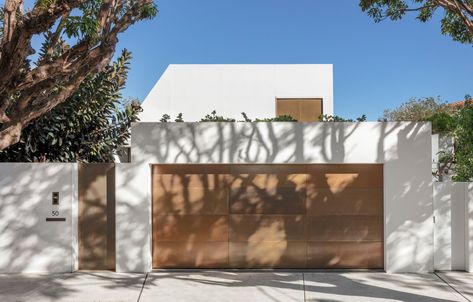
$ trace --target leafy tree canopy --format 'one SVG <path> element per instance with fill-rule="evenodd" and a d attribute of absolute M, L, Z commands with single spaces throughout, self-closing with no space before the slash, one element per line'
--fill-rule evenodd
<path fill-rule="evenodd" d="M 36 0 L 32 8 L 25 9 L 23 0 L 5 0 L 0 10 L 0 151 L 19 141 L 22 130 L 33 121 L 67 100 L 89 76 L 103 71 L 109 64 L 115 52 L 119 34 L 125 31 L 132 25 L 141 20 L 153 18 L 158 12 L 153 0 Z M 31 56 L 39 51 L 33 47 L 32 41 L 34 37 L 46 39 L 40 56 Z"/>
<path fill-rule="evenodd" d="M 427 98 L 413 98 L 406 102 L 401 104 L 398 108 L 392 109 L 386 109 L 381 120 L 388 121 L 422 121 L 430 117 L 434 114 L 443 111 L 445 107 L 445 103 L 443 103 L 437 98 L 429 97 Z"/>
<path fill-rule="evenodd" d="M 377 22 L 387 19 L 398 20 L 402 18 L 408 13 L 414 13 L 419 21 L 424 22 L 430 21 L 436 12 L 444 13 L 441 19 L 441 30 L 442 34 L 450 36 L 455 41 L 467 44 L 473 44 L 473 0 L 360 0 L 359 5 L 364 12 L 365 12 Z"/>
<path fill-rule="evenodd" d="M 467 95 L 465 105 L 461 106 L 451 106 L 434 98 L 412 99 L 395 109 L 386 110 L 384 114 L 384 120 L 389 121 L 430 121 L 432 124 L 432 129 L 433 133 L 440 133 L 454 138 L 454 153 L 444 151 L 439 154 L 441 165 L 437 174 L 443 173 L 444 169 L 453 170 L 452 180 L 457 181 L 473 181 L 473 103 L 471 97 Z"/>
<path fill-rule="evenodd" d="M 78 88 L 66 101 L 28 125 L 23 131 L 20 142 L 0 152 L 0 161 L 29 162 L 47 161 L 70 162 L 80 161 L 89 162 L 113 162 L 114 155 L 128 140 L 130 136 L 130 123 L 138 120 L 137 115 L 141 109 L 138 102 L 123 101 L 120 92 L 124 87 L 131 57 L 129 52 L 124 50 L 119 58 L 102 72 L 87 77 Z"/>
<path fill-rule="evenodd" d="M 473 181 L 473 100 L 469 100 L 461 109 L 454 113 L 453 117 L 456 122 L 452 132 L 455 142 L 455 151 L 452 160 L 455 163 L 454 168 L 455 174 L 453 179 L 457 181 Z"/>

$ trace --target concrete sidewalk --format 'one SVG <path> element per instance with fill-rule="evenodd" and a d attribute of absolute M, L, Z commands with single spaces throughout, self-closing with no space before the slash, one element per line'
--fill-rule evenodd
<path fill-rule="evenodd" d="M 454 272 L 431 274 L 388 274 L 376 272 L 286 272 L 282 271 L 270 272 L 202 271 L 164 271 L 147 274 L 120 274 L 109 272 L 83 272 L 71 274 L 45 275 L 0 275 L 0 302 L 45 301 L 73 302 L 170 301 L 176 302 L 183 301 L 223 302 L 228 301 L 345 301 L 428 301 L 442 302 L 447 301 L 473 301 L 473 274 Z"/>

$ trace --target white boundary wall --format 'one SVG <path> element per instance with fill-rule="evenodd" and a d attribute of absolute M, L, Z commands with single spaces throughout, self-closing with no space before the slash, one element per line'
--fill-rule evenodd
<path fill-rule="evenodd" d="M 0 273 L 53 273 L 74 271 L 77 264 L 77 164 L 41 163 L 0 163 Z M 67 219 L 63 222 L 46 222 L 46 217 L 53 217 L 52 210 L 59 210 L 59 216 Z M 58 207 L 52 208 L 52 192 L 59 192 L 60 202 Z"/>
<path fill-rule="evenodd" d="M 132 126 L 131 163 L 116 165 L 116 208 L 117 272 L 145 272 L 151 270 L 151 164 L 164 163 L 336 163 L 384 163 L 385 259 L 385 271 L 390 272 L 433 272 L 434 236 L 431 161 L 431 127 L 429 123 L 388 123 L 366 122 L 362 123 L 137 123 Z"/>
<path fill-rule="evenodd" d="M 465 265 L 467 272 L 473 273 L 473 183 L 469 183 L 466 194 L 466 213 L 465 217 L 467 222 L 466 224 L 465 239 L 466 240 L 465 247 L 465 252 L 466 256 Z"/>
<path fill-rule="evenodd" d="M 141 122 L 158 122 L 163 114 L 170 114 L 173 120 L 177 114 L 182 113 L 185 121 L 193 122 L 198 121 L 213 110 L 216 110 L 218 114 L 239 120 L 243 119 L 241 112 L 245 111 L 251 119 L 275 117 L 276 111 L 276 98 L 323 98 L 323 112 L 328 115 L 333 115 L 333 66 L 329 64 L 170 64 L 166 70 L 152 89 L 142 104 L 143 111 L 140 115 Z"/>
<path fill-rule="evenodd" d="M 434 212 L 435 218 L 434 247 L 435 251 L 434 258 L 434 268 L 437 270 L 462 270 L 473 271 L 473 183 L 449 182 L 436 182 L 433 187 L 434 191 Z"/>

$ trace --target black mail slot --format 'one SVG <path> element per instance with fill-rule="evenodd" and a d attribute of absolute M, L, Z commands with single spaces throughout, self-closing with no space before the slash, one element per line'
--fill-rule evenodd
<path fill-rule="evenodd" d="M 46 218 L 46 221 L 49 222 L 55 222 L 66 221 L 66 218 Z"/>

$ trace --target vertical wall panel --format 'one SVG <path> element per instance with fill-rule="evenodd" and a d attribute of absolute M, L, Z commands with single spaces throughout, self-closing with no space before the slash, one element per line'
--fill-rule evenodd
<path fill-rule="evenodd" d="M 79 244 L 79 269 L 84 270 L 92 270 L 115 269 L 115 185 L 114 164 L 79 164 L 79 182 L 78 186 L 79 190 L 79 217 L 78 222 Z"/>

